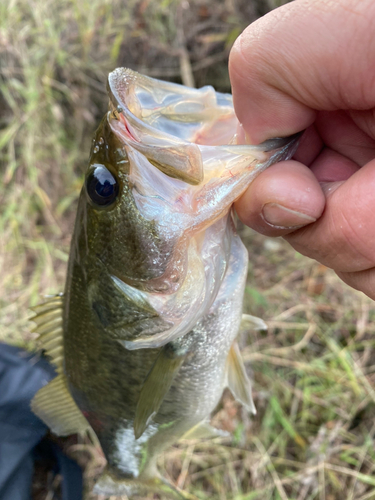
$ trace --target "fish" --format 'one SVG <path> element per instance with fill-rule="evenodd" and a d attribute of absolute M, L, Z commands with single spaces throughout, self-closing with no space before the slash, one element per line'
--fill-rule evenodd
<path fill-rule="evenodd" d="M 169 446 L 181 439 L 221 436 L 223 432 L 209 425 L 209 418 L 227 386 L 249 412 L 255 412 L 249 381 L 236 340 L 241 328 L 266 329 L 263 319 L 241 314 L 247 272 L 248 254 L 236 230 L 232 204 L 262 171 L 276 162 L 290 158 L 297 148 L 299 135 L 269 140 L 259 145 L 239 144 L 238 123 L 230 94 L 216 92 L 211 86 L 195 89 L 145 76 L 126 68 L 116 68 L 108 77 L 109 108 L 94 135 L 84 182 L 79 199 L 69 258 L 64 293 L 49 298 L 34 308 L 35 331 L 39 334 L 40 345 L 56 368 L 57 376 L 38 391 L 31 403 L 32 409 L 56 434 L 90 433 L 98 439 L 108 464 L 95 485 L 95 493 L 118 496 L 154 492 L 170 498 L 191 498 L 161 477 L 157 469 L 157 457 Z"/>

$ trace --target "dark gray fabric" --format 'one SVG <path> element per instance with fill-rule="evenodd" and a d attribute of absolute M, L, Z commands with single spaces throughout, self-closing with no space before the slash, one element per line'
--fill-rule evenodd
<path fill-rule="evenodd" d="M 50 380 L 55 376 L 55 372 L 45 359 L 40 359 L 37 355 L 28 353 L 16 347 L 0 343 L 0 500 L 30 500 L 35 456 L 40 458 L 45 454 L 49 454 L 49 458 L 55 463 L 56 472 L 62 473 L 63 479 L 62 486 L 63 500 L 82 500 L 82 472 L 78 465 L 66 456 L 56 444 L 46 440 L 39 444 L 48 430 L 44 423 L 31 412 L 30 402 L 35 393 Z"/>

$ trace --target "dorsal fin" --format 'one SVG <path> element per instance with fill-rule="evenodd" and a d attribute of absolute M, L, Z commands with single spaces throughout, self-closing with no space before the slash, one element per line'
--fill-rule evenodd
<path fill-rule="evenodd" d="M 40 348 L 44 350 L 57 370 L 60 375 L 63 371 L 63 335 L 62 324 L 63 302 L 63 296 L 60 294 L 55 296 L 47 298 L 48 299 L 44 302 L 30 309 L 37 314 L 30 320 L 37 324 L 33 331 L 39 334 L 38 340 L 40 344 Z"/>
<path fill-rule="evenodd" d="M 45 301 L 33 307 L 31 307 L 31 309 L 36 315 L 43 314 L 43 313 L 56 308 L 58 306 L 62 306 L 63 300 L 63 294 L 56 294 L 58 295 L 49 296 L 45 297 Z"/>
<path fill-rule="evenodd" d="M 34 331 L 39 334 L 39 339 L 40 346 L 46 353 L 58 372 L 58 376 L 38 391 L 31 402 L 32 411 L 48 425 L 48 426 L 55 434 L 63 436 L 76 433 L 83 433 L 91 429 L 86 419 L 78 408 L 69 391 L 67 381 L 63 371 L 63 331 L 62 327 L 63 295 L 58 295 L 49 298 L 43 303 L 31 308 L 37 314 L 30 319 L 36 324 Z"/>
<path fill-rule="evenodd" d="M 80 411 L 69 392 L 65 375 L 60 374 L 45 386 L 38 391 L 31 402 L 31 410 L 50 428 L 52 432 L 60 436 L 64 436 L 77 433 L 82 434 L 90 429 L 90 426 L 86 419 Z"/>

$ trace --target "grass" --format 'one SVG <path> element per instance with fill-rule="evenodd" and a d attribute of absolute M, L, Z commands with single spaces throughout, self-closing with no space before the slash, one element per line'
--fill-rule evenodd
<path fill-rule="evenodd" d="M 187 448 L 174 450 L 164 456 L 164 465 L 169 475 L 178 481 L 184 466 L 185 456 L 189 457 L 189 471 L 184 484 L 200 498 L 224 498 L 236 500 L 265 499 L 301 500 L 306 499 L 369 499 L 375 497 L 374 462 L 374 365 L 372 324 L 374 313 L 371 301 L 360 294 L 347 288 L 331 271 L 294 253 L 283 240 L 270 240 L 244 229 L 243 238 L 251 252 L 252 269 L 245 307 L 248 312 L 262 316 L 269 324 L 269 331 L 243 339 L 243 356 L 251 368 L 254 381 L 254 399 L 259 414 L 251 420 L 227 393 L 214 418 L 214 423 L 231 432 L 233 436 L 228 442 L 196 444 L 192 454 Z"/>
<path fill-rule="evenodd" d="M 32 349 L 36 345 L 28 320 L 28 308 L 38 302 L 43 294 L 60 292 L 63 288 L 71 231 L 92 134 L 106 108 L 105 80 L 107 72 L 117 66 L 125 65 L 152 75 L 179 81 L 183 67 L 181 54 L 187 53 L 196 86 L 211 83 L 224 92 L 229 90 L 226 62 L 229 48 L 240 31 L 256 17 L 281 2 L 249 1 L 218 2 L 191 0 L 189 5 L 175 0 L 93 0 L 89 1 L 67 0 L 11 0 L 0 5 L 0 339 Z M 297 254 L 282 240 L 270 240 L 242 227 L 241 233 L 250 253 L 249 277 L 245 300 L 245 311 L 264 318 L 269 325 L 269 331 L 245 336 L 241 339 L 243 355 L 254 381 L 254 399 L 259 413 L 251 419 L 227 392 L 212 420 L 218 427 L 230 431 L 232 438 L 174 446 L 160 458 L 160 468 L 165 476 L 200 499 L 261 500 L 269 499 L 310 500 L 375 500 L 374 448 L 375 368 L 374 347 L 374 307 L 370 300 L 345 286 L 330 270 Z M 104 462 L 92 446 L 69 445 L 70 452 L 85 462 L 88 489 Z M 104 500 L 87 492 L 89 500 Z"/>

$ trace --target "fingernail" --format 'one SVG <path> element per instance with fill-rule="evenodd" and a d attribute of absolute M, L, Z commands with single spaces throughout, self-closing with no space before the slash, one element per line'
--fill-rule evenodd
<path fill-rule="evenodd" d="M 310 216 L 290 209 L 276 203 L 268 203 L 263 206 L 262 212 L 262 216 L 266 223 L 275 227 L 288 229 L 293 228 L 298 228 L 316 221 L 316 218 Z"/>

